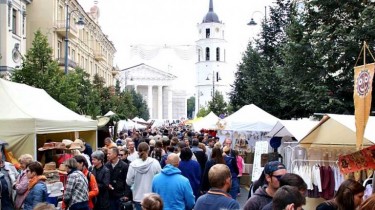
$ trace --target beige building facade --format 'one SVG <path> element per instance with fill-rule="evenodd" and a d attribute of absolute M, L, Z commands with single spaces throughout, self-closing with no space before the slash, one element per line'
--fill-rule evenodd
<path fill-rule="evenodd" d="M 66 22 L 68 15 L 70 18 L 70 30 L 68 30 L 68 72 L 74 71 L 75 67 L 80 67 L 90 74 L 91 80 L 97 74 L 104 79 L 106 86 L 114 86 L 118 72 L 113 63 L 116 50 L 114 45 L 102 31 L 98 23 L 99 15 L 99 9 L 96 4 L 91 8 L 89 12 L 85 12 L 80 4 L 75 0 L 36 0 L 27 6 L 27 30 L 26 34 L 27 38 L 27 50 L 31 47 L 35 32 L 39 29 L 42 33 L 48 37 L 49 43 L 53 50 L 53 55 L 63 70 L 65 64 L 66 28 Z M 81 17 L 85 23 L 84 29 L 79 30 L 75 24 Z M 67 15 L 67 5 L 69 13 Z"/>
<path fill-rule="evenodd" d="M 27 23 L 26 25 L 27 14 L 26 10 L 27 6 L 33 1 L 31 0 L 0 0 L 0 74 L 4 76 L 8 76 L 12 72 L 14 68 L 18 68 L 21 64 L 22 58 L 26 51 L 26 31 Z"/>

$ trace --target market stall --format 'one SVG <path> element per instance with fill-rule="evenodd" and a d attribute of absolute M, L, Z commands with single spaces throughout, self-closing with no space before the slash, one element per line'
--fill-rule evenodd
<path fill-rule="evenodd" d="M 0 79 L 0 97 L 2 102 L 0 104 L 0 138 L 9 144 L 9 149 L 17 158 L 22 154 L 28 153 L 36 156 L 36 149 L 41 146 L 49 139 L 56 141 L 60 141 L 63 139 L 75 139 L 79 137 L 84 139 L 95 148 L 97 144 L 96 139 L 97 121 L 89 119 L 70 110 L 56 101 L 43 90 L 29 86 Z"/>
<path fill-rule="evenodd" d="M 195 131 L 199 131 L 203 129 L 210 130 L 216 130 L 217 128 L 217 124 L 220 118 L 215 114 L 211 111 L 210 113 L 198 121 L 192 123 L 192 127 Z"/>

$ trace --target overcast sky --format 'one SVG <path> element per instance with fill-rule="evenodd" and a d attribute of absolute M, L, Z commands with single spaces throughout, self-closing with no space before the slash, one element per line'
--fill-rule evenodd
<path fill-rule="evenodd" d="M 151 59 L 146 60 L 140 58 L 139 54 L 131 53 L 132 46 L 143 44 L 143 45 L 162 46 L 194 45 L 198 38 L 198 33 L 197 24 L 202 22 L 202 20 L 208 11 L 209 4 L 209 0 L 99 0 L 98 6 L 100 10 L 99 24 L 103 31 L 114 44 L 117 51 L 115 55 L 115 64 L 121 69 L 127 68 L 141 63 L 145 63 L 159 69 L 176 75 L 178 78 L 174 84 L 174 89 L 186 90 L 189 96 L 194 94 L 194 86 L 196 85 L 195 72 L 196 55 L 189 60 L 184 60 L 175 54 L 174 50 L 167 48 L 161 48 L 158 54 Z M 228 70 L 221 77 L 226 77 L 229 83 L 233 83 L 234 73 L 236 70 L 236 66 L 240 61 L 243 53 L 246 49 L 248 41 L 256 37 L 259 31 L 259 26 L 246 26 L 252 16 L 254 20 L 260 23 L 264 15 L 265 6 L 271 4 L 272 0 L 213 0 L 214 9 L 220 20 L 225 24 L 225 28 L 226 39 L 228 43 L 227 54 Z M 94 0 L 77 0 L 87 12 L 94 4 Z"/>

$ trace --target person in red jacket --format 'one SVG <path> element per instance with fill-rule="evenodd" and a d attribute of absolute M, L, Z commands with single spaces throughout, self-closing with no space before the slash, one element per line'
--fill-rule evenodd
<path fill-rule="evenodd" d="M 77 155 L 73 157 L 77 160 L 78 164 L 77 169 L 81 171 L 86 177 L 89 183 L 89 208 L 92 209 L 94 208 L 94 204 L 95 198 L 99 193 L 99 191 L 95 176 L 88 170 L 88 165 L 87 161 L 85 157 L 81 155 Z"/>

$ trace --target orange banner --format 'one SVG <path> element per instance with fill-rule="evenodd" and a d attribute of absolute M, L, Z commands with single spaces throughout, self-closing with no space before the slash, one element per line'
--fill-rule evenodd
<path fill-rule="evenodd" d="M 346 173 L 354 172 L 366 169 L 374 169 L 375 167 L 375 145 L 370 147 L 369 147 L 353 153 L 351 154 L 339 156 L 338 166 L 339 166 L 341 173 L 347 174 Z"/>
<path fill-rule="evenodd" d="M 367 64 L 362 66 L 358 66 L 354 68 L 354 99 L 355 113 L 356 135 L 356 145 L 358 151 L 363 142 L 365 128 L 370 114 L 372 96 L 371 98 L 372 88 L 372 83 L 374 72 L 374 67 L 375 67 L 374 63 L 370 63 L 372 64 Z"/>

